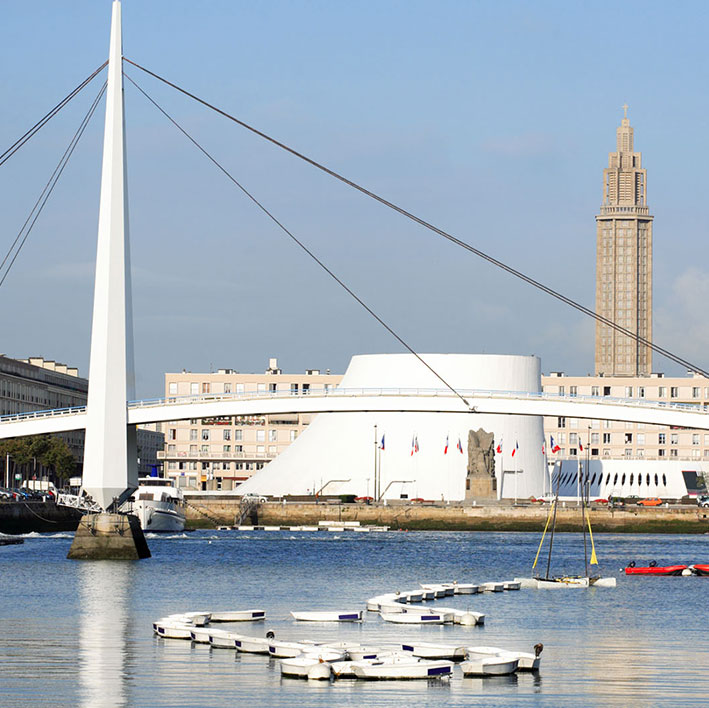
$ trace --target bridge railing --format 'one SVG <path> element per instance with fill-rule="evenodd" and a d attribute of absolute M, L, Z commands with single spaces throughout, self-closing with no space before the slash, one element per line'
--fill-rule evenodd
<path fill-rule="evenodd" d="M 131 401 L 127 403 L 128 409 L 140 409 L 173 405 L 184 405 L 237 400 L 241 401 L 320 397 L 329 397 L 334 398 L 372 396 L 384 397 L 391 396 L 452 398 L 456 395 L 448 389 L 430 388 L 344 388 L 339 387 L 293 391 L 286 390 L 270 391 L 253 391 L 161 397 Z M 700 403 L 666 402 L 646 399 L 622 398 L 607 396 L 575 395 L 544 392 L 517 391 L 484 389 L 464 389 L 458 391 L 464 398 L 477 399 L 483 398 L 527 400 L 549 400 L 600 405 L 612 405 L 650 409 L 660 409 L 709 413 L 706 407 Z M 86 412 L 86 406 L 73 407 L 8 414 L 0 416 L 0 424 L 14 422 L 82 414 Z"/>

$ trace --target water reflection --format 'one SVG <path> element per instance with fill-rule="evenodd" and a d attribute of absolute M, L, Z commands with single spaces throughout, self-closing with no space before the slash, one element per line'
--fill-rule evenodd
<path fill-rule="evenodd" d="M 512 688 L 516 687 L 519 681 L 518 675 L 516 673 L 508 675 L 476 677 L 464 677 L 462 680 L 463 687 L 476 693 L 480 693 L 491 692 L 496 693 L 503 689 Z"/>
<path fill-rule="evenodd" d="M 127 688 L 129 593 L 133 572 L 132 562 L 108 561 L 92 561 L 79 563 L 80 635 L 79 658 L 80 692 L 80 705 L 86 708 L 120 707 L 128 705 Z"/>

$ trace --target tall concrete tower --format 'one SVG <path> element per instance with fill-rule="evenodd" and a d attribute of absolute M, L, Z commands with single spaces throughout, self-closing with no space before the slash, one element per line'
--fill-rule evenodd
<path fill-rule="evenodd" d="M 641 167 L 641 153 L 634 152 L 633 131 L 628 118 L 626 104 L 621 124 L 617 129 L 617 151 L 609 153 L 609 164 L 603 175 L 603 201 L 597 223 L 596 312 L 649 341 L 652 339 L 652 219 L 647 205 L 646 170 Z M 597 322 L 595 344 L 595 374 L 623 376 L 637 376 L 650 374 L 652 365 L 651 350 L 646 346 L 640 345 L 632 338 Z"/>

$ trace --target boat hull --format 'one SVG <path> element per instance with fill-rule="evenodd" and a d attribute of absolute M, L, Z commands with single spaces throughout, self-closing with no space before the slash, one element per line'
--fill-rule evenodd
<path fill-rule="evenodd" d="M 667 566 L 629 567 L 631 566 L 625 568 L 625 575 L 644 575 L 667 576 L 675 576 L 682 575 L 682 572 L 689 567 L 685 565 L 675 565 L 671 566 Z"/>
<path fill-rule="evenodd" d="M 292 612 L 290 613 L 295 620 L 299 621 L 322 622 L 357 622 L 362 621 L 362 611 L 347 611 L 345 612 Z"/>
<path fill-rule="evenodd" d="M 232 622 L 247 621 L 249 622 L 265 620 L 266 614 L 265 610 L 243 610 L 241 611 L 231 611 L 213 612 L 211 616 L 211 622 Z"/>
<path fill-rule="evenodd" d="M 694 564 L 692 567 L 693 572 L 697 575 L 704 576 L 709 576 L 709 564 Z"/>
<path fill-rule="evenodd" d="M 495 676 L 508 675 L 513 673 L 518 670 L 519 663 L 518 659 L 511 657 L 476 657 L 467 660 L 461 663 L 461 668 L 464 676 Z"/>
<path fill-rule="evenodd" d="M 403 661 L 394 663 L 380 662 L 373 662 L 369 664 L 359 664 L 351 667 L 356 678 L 370 680 L 404 680 L 427 679 L 438 679 L 452 676 L 453 663 L 449 661 L 427 661 L 407 662 Z"/>

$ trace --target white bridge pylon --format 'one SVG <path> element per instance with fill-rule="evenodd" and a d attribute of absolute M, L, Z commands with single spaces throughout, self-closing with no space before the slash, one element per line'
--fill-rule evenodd
<path fill-rule="evenodd" d="M 126 408 L 128 426 L 159 422 L 231 416 L 271 416 L 281 414 L 354 413 L 377 412 L 424 413 L 457 413 L 471 416 L 471 427 L 475 426 L 474 418 L 476 414 L 547 416 L 626 422 L 709 430 L 709 412 L 688 404 L 670 404 L 632 399 L 560 396 L 555 394 L 497 391 L 460 391 L 472 408 L 467 408 L 459 398 L 446 389 L 312 389 L 308 394 L 270 393 L 234 394 L 176 397 L 130 402 Z M 82 407 L 2 416 L 0 420 L 0 439 L 30 435 L 61 432 L 86 428 L 87 420 L 86 408 Z"/>

